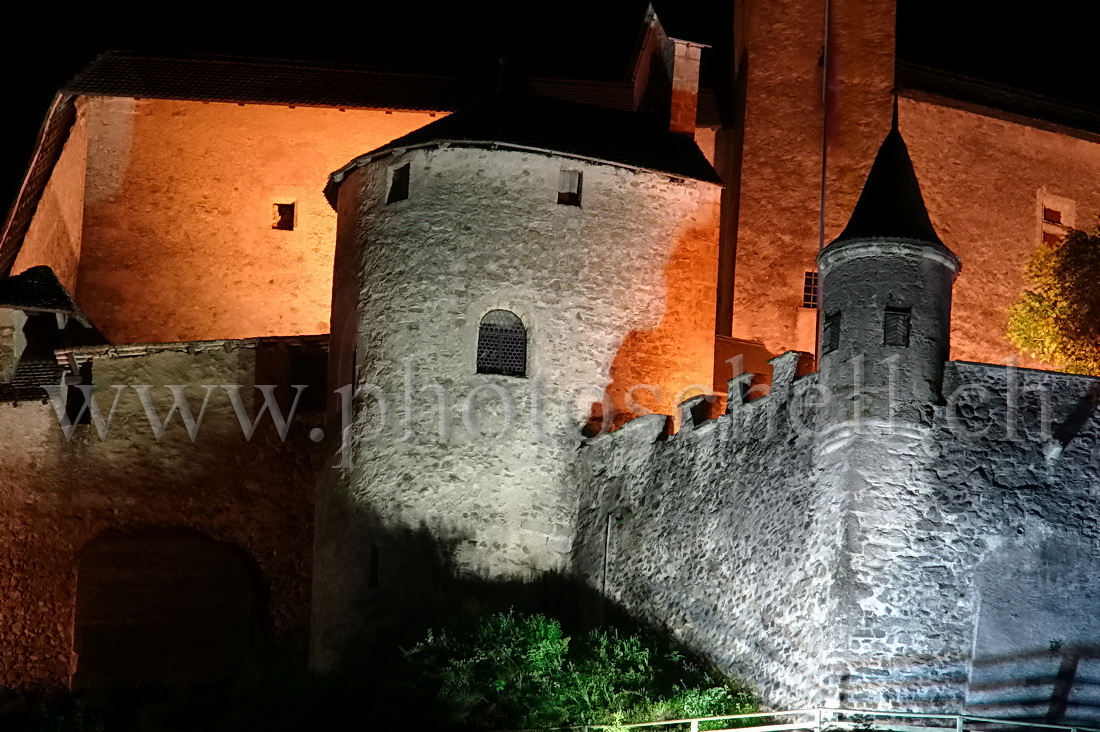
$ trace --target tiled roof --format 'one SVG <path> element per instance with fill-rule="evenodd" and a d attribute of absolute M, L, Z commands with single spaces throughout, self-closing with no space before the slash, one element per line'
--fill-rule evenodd
<path fill-rule="evenodd" d="M 48 266 L 35 266 L 23 272 L 0 281 L 0 307 L 31 311 L 40 311 L 64 313 L 74 317 L 87 327 L 91 327 L 90 321 L 76 304 L 67 290 Z"/>
<path fill-rule="evenodd" d="M 110 52 L 99 57 L 66 86 L 63 91 L 76 95 L 171 99 L 272 104 L 294 104 L 337 107 L 360 107 L 439 111 L 453 110 L 478 91 L 470 80 L 433 76 L 392 73 L 338 65 L 198 55 L 163 56 L 125 52 Z"/>
<path fill-rule="evenodd" d="M 1100 109 L 1071 104 L 1037 94 L 900 60 L 895 64 L 895 86 L 902 96 L 926 100 L 936 104 L 959 108 L 1021 124 L 1071 135 L 1094 141 L 1100 141 Z"/>
<path fill-rule="evenodd" d="M 42 385 L 60 385 L 63 369 L 53 358 L 47 359 L 21 360 L 18 365 L 12 381 L 8 383 L 0 383 L 0 402 L 9 402 L 47 400 L 48 394 Z"/>
<path fill-rule="evenodd" d="M 399 73 L 350 66 L 293 61 L 193 55 L 166 56 L 112 51 L 99 57 L 62 90 L 71 95 L 83 95 L 354 108 L 373 108 L 448 112 L 467 106 L 492 93 L 494 89 L 482 79 Z M 618 109 L 632 109 L 633 90 L 630 84 L 589 81 L 533 78 L 525 81 L 538 94 L 562 100 L 592 103 Z M 700 100 L 698 118 L 702 126 L 718 126 L 719 117 L 714 95 L 704 90 Z"/>
<path fill-rule="evenodd" d="M 559 153 L 569 156 L 664 172 L 677 176 L 717 183 L 722 181 L 692 139 L 669 131 L 666 126 L 644 115 L 525 94 L 511 94 L 501 96 L 466 108 L 407 134 L 357 158 L 331 177 L 325 193 L 335 206 L 335 190 L 347 171 L 390 150 L 442 143 L 514 148 Z"/>
<path fill-rule="evenodd" d="M 880 146 L 857 203 L 845 228 L 837 238 L 836 242 L 882 238 L 902 238 L 943 245 L 931 223 L 906 145 L 897 127 L 896 112 L 894 125 Z"/>
<path fill-rule="evenodd" d="M 58 93 L 40 132 L 30 167 L 0 235 L 0 273 L 10 270 L 30 224 L 39 200 L 75 119 L 74 99 L 79 96 L 108 96 L 267 104 L 450 112 L 475 102 L 494 91 L 482 81 L 465 78 L 398 73 L 330 64 L 218 56 L 145 54 L 130 52 L 109 52 L 97 58 Z M 525 82 L 534 93 L 556 99 L 601 105 L 613 109 L 630 110 L 634 101 L 631 84 L 592 81 L 531 78 Z M 706 89 L 700 93 L 697 116 L 699 126 L 718 127 L 722 117 L 714 93 Z"/>

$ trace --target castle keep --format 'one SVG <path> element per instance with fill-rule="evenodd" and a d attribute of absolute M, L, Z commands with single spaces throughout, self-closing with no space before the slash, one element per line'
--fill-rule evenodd
<path fill-rule="evenodd" d="M 1003 312 L 1020 291 L 1023 263 L 1035 246 L 1100 213 L 1100 117 L 908 64 L 893 55 L 893 3 L 831 0 L 830 56 L 822 55 L 824 2 L 775 3 L 738 1 L 727 89 L 698 87 L 705 46 L 649 9 L 629 85 L 531 78 L 526 89 L 487 94 L 467 81 L 285 62 L 106 54 L 58 94 L 0 241 L 0 425 L 0 684 L 12 688 L 89 687 L 123 681 L 201 679 L 261 647 L 285 647 L 324 670 L 411 620 L 427 622 L 492 596 L 598 619 L 614 611 L 666 628 L 720 667 L 754 679 L 766 704 L 844 704 L 1071 719 L 1096 715 L 1084 679 L 1097 663 L 1100 551 L 1100 380 L 1042 369 L 1008 345 Z"/>

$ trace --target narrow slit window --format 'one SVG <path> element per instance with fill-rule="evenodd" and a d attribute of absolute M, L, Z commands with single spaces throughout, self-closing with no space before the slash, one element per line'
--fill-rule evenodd
<path fill-rule="evenodd" d="M 65 404 L 67 417 L 71 425 L 86 425 L 92 423 L 92 414 L 87 395 L 76 385 L 68 385 Z M 80 384 L 92 384 L 92 362 L 89 360 L 79 366 Z"/>
<path fill-rule="evenodd" d="M 819 304 L 819 291 L 818 287 L 819 275 L 818 271 L 805 271 L 803 298 L 803 302 L 802 306 L 805 308 L 817 308 Z"/>
<path fill-rule="evenodd" d="M 837 313 L 827 316 L 823 321 L 821 345 L 822 355 L 828 354 L 838 349 L 840 344 L 840 336 L 841 314 Z"/>
<path fill-rule="evenodd" d="M 520 318 L 512 312 L 504 310 L 491 310 L 483 317 L 480 323 L 477 347 L 477 373 L 496 374 L 511 376 L 525 376 L 527 367 L 527 332 Z"/>
<path fill-rule="evenodd" d="M 376 544 L 372 544 L 370 549 L 368 569 L 368 587 L 373 588 L 379 586 L 380 573 L 379 569 L 380 567 L 379 546 Z"/>
<path fill-rule="evenodd" d="M 290 231 L 294 230 L 296 221 L 296 204 L 292 202 L 274 203 L 272 207 L 272 224 L 271 228 L 275 230 Z"/>
<path fill-rule="evenodd" d="M 910 308 L 887 307 L 885 312 L 884 323 L 884 344 L 889 346 L 908 347 L 910 342 L 911 312 Z"/>
<path fill-rule="evenodd" d="M 393 169 L 391 173 L 390 185 L 387 198 L 387 204 L 391 204 L 409 198 L 410 163 L 407 163 L 403 165 Z"/>
<path fill-rule="evenodd" d="M 581 206 L 582 175 L 580 171 L 570 170 L 561 170 L 559 176 L 558 204 L 577 206 Z"/>
<path fill-rule="evenodd" d="M 306 387 L 299 395 L 298 408 L 302 411 L 323 411 L 327 405 L 327 380 L 328 356 L 327 351 L 317 348 L 293 349 L 289 354 L 289 385 L 301 385 Z M 289 392 L 291 400 L 295 392 L 292 387 Z"/>
<path fill-rule="evenodd" d="M 1043 206 L 1043 222 L 1050 224 L 1062 225 L 1062 214 L 1059 210 Z"/>

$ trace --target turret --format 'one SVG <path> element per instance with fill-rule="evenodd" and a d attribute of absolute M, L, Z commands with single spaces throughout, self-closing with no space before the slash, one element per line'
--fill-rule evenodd
<path fill-rule="evenodd" d="M 337 387 L 354 382 L 360 397 L 348 403 L 350 437 L 338 456 L 346 466 L 320 493 L 316 534 L 313 653 L 318 667 L 332 664 L 359 632 L 376 638 L 391 627 L 439 609 L 454 614 L 441 589 L 459 576 L 468 586 L 455 599 L 508 582 L 528 586 L 541 597 L 542 579 L 564 569 L 572 546 L 577 497 L 570 474 L 585 423 L 637 401 L 666 414 L 711 377 L 720 184 L 695 142 L 640 115 L 533 97 L 506 95 L 451 115 L 350 162 L 331 177 L 328 194 L 338 213 L 330 378 Z"/>
<path fill-rule="evenodd" d="M 932 405 L 940 401 L 944 366 L 948 358 L 952 286 L 960 270 L 960 259 L 942 243 L 931 224 L 904 140 L 899 132 L 895 113 L 894 123 L 879 150 L 857 204 L 845 229 L 818 257 L 823 299 L 819 354 L 822 383 L 831 390 L 836 404 L 843 405 L 840 419 L 898 420 L 911 424 L 928 423 Z"/>

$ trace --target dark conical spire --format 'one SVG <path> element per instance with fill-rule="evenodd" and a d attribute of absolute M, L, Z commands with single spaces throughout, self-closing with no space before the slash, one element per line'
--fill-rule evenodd
<path fill-rule="evenodd" d="M 859 199 L 847 225 L 836 241 L 875 238 L 901 238 L 942 244 L 930 221 L 906 145 L 898 129 L 897 102 L 896 97 L 892 127 L 880 147 Z"/>

